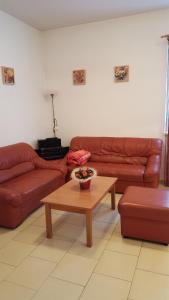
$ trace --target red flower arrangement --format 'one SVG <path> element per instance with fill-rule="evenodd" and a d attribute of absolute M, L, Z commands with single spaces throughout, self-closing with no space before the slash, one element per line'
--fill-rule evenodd
<path fill-rule="evenodd" d="M 81 168 L 76 168 L 72 171 L 71 176 L 71 178 L 76 180 L 81 183 L 84 182 L 86 182 L 90 180 L 96 176 L 97 174 L 96 170 L 94 168 L 88 167 L 79 167 Z"/>

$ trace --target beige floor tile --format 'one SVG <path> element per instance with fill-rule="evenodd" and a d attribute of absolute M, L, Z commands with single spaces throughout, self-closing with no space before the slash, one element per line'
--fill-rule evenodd
<path fill-rule="evenodd" d="M 82 214 L 74 213 L 72 214 L 66 218 L 65 222 L 68 223 L 78 226 L 82 226 L 82 228 L 85 224 L 85 216 Z"/>
<path fill-rule="evenodd" d="M 115 197 L 115 201 L 116 211 L 117 209 L 118 203 L 120 199 L 122 196 L 122 194 L 117 194 L 116 192 Z M 107 194 L 107 196 L 105 200 L 106 203 L 108 204 L 108 202 L 111 207 L 111 194 L 109 194 L 111 193 Z"/>
<path fill-rule="evenodd" d="M 115 199 L 116 197 L 116 202 L 118 203 L 121 198 L 123 194 L 116 193 Z"/>
<path fill-rule="evenodd" d="M 155 243 L 147 242 L 143 242 L 142 245 L 143 248 L 155 249 L 167 252 L 169 251 L 169 245 L 166 246 L 166 245 Z"/>
<path fill-rule="evenodd" d="M 55 226 L 61 223 L 65 220 L 66 216 L 59 214 L 53 213 L 52 216 L 52 226 Z M 32 224 L 32 225 L 41 227 L 46 228 L 46 223 L 45 214 L 44 214 L 34 220 Z"/>
<path fill-rule="evenodd" d="M 64 222 L 61 224 L 60 224 L 54 228 L 53 233 L 54 235 L 58 237 L 61 236 L 68 239 L 69 240 L 74 240 L 78 239 L 84 230 L 84 228 L 83 227 L 75 226 L 75 225 Z"/>
<path fill-rule="evenodd" d="M 106 249 L 113 251 L 121 252 L 122 253 L 134 255 L 138 256 L 140 252 L 141 248 L 141 242 L 139 241 L 134 240 L 130 239 L 126 239 L 122 238 L 121 234 L 117 233 L 114 233 L 111 238 L 106 247 Z"/>
<path fill-rule="evenodd" d="M 37 245 L 44 239 L 46 235 L 45 230 L 46 229 L 36 226 L 30 225 L 30 226 L 18 233 L 17 236 L 15 236 L 14 240 L 26 243 L 28 244 Z"/>
<path fill-rule="evenodd" d="M 100 203 L 105 203 L 103 202 L 107 201 L 111 200 L 111 195 L 112 194 L 108 193 L 104 196 L 104 199 L 103 197 Z"/>
<path fill-rule="evenodd" d="M 169 253 L 159 249 L 155 249 L 145 248 L 145 247 L 141 249 L 140 258 L 139 256 L 138 264 L 137 268 L 142 269 L 153 272 L 160 273 L 164 274 L 169 275 Z"/>
<path fill-rule="evenodd" d="M 37 209 L 32 213 L 31 213 L 30 217 L 31 219 L 35 219 L 45 213 L 45 207 L 43 204 L 41 207 Z"/>
<path fill-rule="evenodd" d="M 116 224 L 113 234 L 116 233 L 122 234 L 121 233 L 121 223 L 119 219 L 119 222 Z"/>
<path fill-rule="evenodd" d="M 18 286 L 14 284 L 9 282 L 4 281 L 0 283 L 0 299 L 5 300 L 28 300 L 32 299 L 33 294 L 34 296 L 34 291 L 31 290 L 21 286 Z"/>
<path fill-rule="evenodd" d="M 93 274 L 90 279 L 81 297 L 80 296 L 80 300 L 95 300 L 93 299 L 101 300 L 105 299 L 106 300 L 127 300 L 127 298 L 129 291 L 130 287 L 130 283 L 126 281 L 120 280 L 115 278 L 111 278 L 106 276 L 97 274 Z"/>
<path fill-rule="evenodd" d="M 31 225 L 33 223 L 34 219 L 30 217 L 28 217 L 23 223 L 13 230 L 16 230 L 14 231 L 19 232 Z"/>
<path fill-rule="evenodd" d="M 99 209 L 98 209 L 94 215 L 94 220 L 98 222 L 115 223 L 117 223 L 119 220 L 119 215 L 117 211 L 118 210 L 112 210 L 111 207 L 111 203 L 107 202 L 106 202 L 102 204 Z"/>
<path fill-rule="evenodd" d="M 60 239 L 54 236 L 53 237 L 52 239 L 46 239 L 39 245 L 36 248 L 31 254 L 31 256 L 38 257 L 42 259 L 44 259 L 56 262 L 60 261 L 60 260 L 70 248 L 71 247 L 73 242 L 71 241 Z"/>
<path fill-rule="evenodd" d="M 56 268 L 52 274 L 52 276 L 54 276 L 60 279 L 69 281 L 77 284 L 84 285 L 85 285 L 91 275 L 93 270 L 96 265 L 97 261 L 93 259 L 89 259 L 84 257 L 79 256 L 70 254 L 66 254 L 62 260 L 57 264 Z"/>
<path fill-rule="evenodd" d="M 99 258 L 104 250 L 107 244 L 107 240 L 94 238 L 93 244 L 94 245 L 90 248 L 86 246 L 86 241 L 77 240 L 72 246 L 69 251 L 69 253 L 76 255 L 77 255 L 89 258 L 98 259 L 100 259 Z"/>
<path fill-rule="evenodd" d="M 92 230 L 93 238 L 96 238 L 108 240 L 110 239 L 113 233 L 114 229 L 116 225 L 117 224 L 112 223 L 98 222 L 93 221 L 92 228 L 93 226 Z M 84 227 L 84 230 L 80 238 L 82 241 L 86 241 L 86 227 Z"/>
<path fill-rule="evenodd" d="M 55 299 L 62 300 L 78 300 L 81 293 L 83 289 L 83 287 L 67 282 L 62 281 L 54 278 L 50 278 L 45 281 L 45 282 L 36 295 L 33 299 L 34 300 L 57 300 Z"/>
<path fill-rule="evenodd" d="M 22 262 L 20 266 L 18 266 L 15 270 L 7 279 L 9 281 L 28 288 L 34 289 L 38 289 L 41 285 L 43 282 L 54 269 L 56 265 L 55 263 L 39 259 L 38 258 L 28 257 Z"/>
<path fill-rule="evenodd" d="M 46 239 L 44 207 L 40 208 L 28 217 L 20 226 L 13 230 L 0 228 L 0 300 L 23 300 L 54 300 L 57 298 L 63 300 L 100 300 L 104 299 L 127 300 L 169 300 L 169 275 L 169 255 L 169 246 L 164 246 L 156 243 L 144 242 L 122 238 L 119 217 L 117 210 L 111 212 L 111 199 L 108 193 L 94 211 L 93 218 L 93 246 L 90 248 L 86 247 L 86 237 L 85 216 L 77 214 L 53 210 L 52 211 L 53 228 L 54 234 L 52 239 Z M 116 194 L 116 206 L 121 196 Z M 134 275 L 134 278 L 130 294 L 129 293 L 130 285 Z M 139 253 L 138 265 L 135 273 L 135 269 Z"/>
<path fill-rule="evenodd" d="M 65 211 L 52 209 L 51 211 L 53 216 L 53 214 L 57 214 L 62 215 L 66 217 L 73 214 L 72 212 L 67 212 Z"/>
<path fill-rule="evenodd" d="M 2 248 L 14 238 L 18 233 L 17 231 L 10 229 L 0 228 L 0 248 Z"/>
<path fill-rule="evenodd" d="M 119 253 L 105 250 L 95 270 L 96 273 L 98 273 L 118 278 L 130 281 L 132 281 L 133 276 L 137 261 L 137 257 L 135 256 Z"/>
<path fill-rule="evenodd" d="M 133 300 L 168 300 L 169 298 L 169 277 L 167 276 L 162 275 L 150 272 L 143 271 L 141 270 L 137 270 L 134 276 L 134 278 L 131 289 L 129 298 Z"/>
<path fill-rule="evenodd" d="M 14 269 L 15 268 L 6 264 L 0 263 L 0 282 L 6 278 Z"/>
<path fill-rule="evenodd" d="M 104 198 L 104 202 L 108 202 L 111 203 L 111 195 L 109 192 Z M 122 196 L 122 194 L 120 194 L 116 193 L 115 196 L 115 200 L 117 204 Z"/>
<path fill-rule="evenodd" d="M 103 203 L 105 203 L 104 199 L 103 201 L 100 202 L 93 210 L 93 214 L 94 216 L 101 207 Z"/>
<path fill-rule="evenodd" d="M 16 241 L 12 240 L 2 249 L 0 249 L 0 262 L 6 263 L 11 265 L 16 266 L 20 264 L 25 257 L 31 253 L 34 248 L 34 246 L 26 244 Z"/>

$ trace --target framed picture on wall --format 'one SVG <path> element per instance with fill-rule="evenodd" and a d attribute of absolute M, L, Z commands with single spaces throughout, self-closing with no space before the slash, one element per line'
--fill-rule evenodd
<path fill-rule="evenodd" d="M 115 66 L 114 69 L 114 81 L 117 82 L 128 82 L 129 80 L 129 66 L 127 65 L 123 65 L 125 66 Z"/>
<path fill-rule="evenodd" d="M 13 85 L 15 84 L 14 69 L 10 67 L 1 67 L 2 75 L 2 80 L 3 84 L 8 85 Z"/>
<path fill-rule="evenodd" d="M 73 73 L 73 84 L 76 85 L 85 85 L 86 83 L 86 71 L 83 69 L 79 70 L 74 70 Z"/>

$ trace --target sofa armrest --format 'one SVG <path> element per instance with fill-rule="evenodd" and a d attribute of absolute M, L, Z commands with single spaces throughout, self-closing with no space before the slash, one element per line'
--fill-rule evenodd
<path fill-rule="evenodd" d="M 36 157 L 33 161 L 34 164 L 36 169 L 48 169 L 60 171 L 64 176 L 67 172 L 67 169 L 66 164 L 64 160 L 64 159 L 57 160 L 53 160 L 47 161 L 39 157 Z"/>
<path fill-rule="evenodd" d="M 0 202 L 2 205 L 7 203 L 12 206 L 15 207 L 17 207 L 21 205 L 22 203 L 22 195 L 12 190 L 5 188 L 1 187 L 0 190 Z"/>
<path fill-rule="evenodd" d="M 145 171 L 144 176 L 144 181 L 147 182 L 151 182 L 156 181 L 156 184 L 158 184 L 160 175 L 161 156 L 159 155 L 153 155 L 149 157 Z"/>

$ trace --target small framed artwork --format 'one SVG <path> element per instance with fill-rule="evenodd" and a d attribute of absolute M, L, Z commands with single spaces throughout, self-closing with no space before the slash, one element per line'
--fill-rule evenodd
<path fill-rule="evenodd" d="M 128 82 L 129 80 L 129 66 L 127 65 L 123 65 L 125 66 L 115 66 L 114 69 L 114 81 L 117 82 Z"/>
<path fill-rule="evenodd" d="M 73 84 L 76 85 L 85 85 L 86 83 L 86 72 L 83 68 L 82 70 L 74 70 L 73 73 Z"/>
<path fill-rule="evenodd" d="M 9 67 L 1 67 L 2 73 L 2 80 L 3 84 L 8 85 L 13 85 L 15 84 L 14 69 Z"/>

